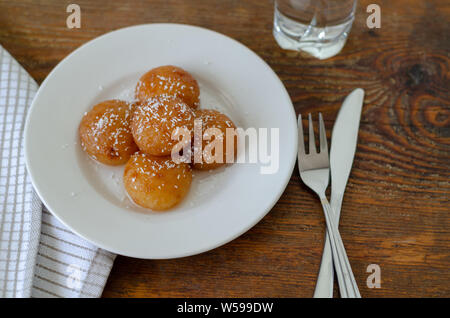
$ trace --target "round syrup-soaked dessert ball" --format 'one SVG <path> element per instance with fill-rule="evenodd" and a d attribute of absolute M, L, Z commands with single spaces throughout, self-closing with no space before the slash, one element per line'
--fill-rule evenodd
<path fill-rule="evenodd" d="M 186 163 L 175 164 L 170 157 L 160 157 L 147 155 L 141 152 L 136 152 L 130 159 L 126 165 L 124 171 L 124 185 L 127 192 L 133 201 L 140 206 L 154 210 L 166 210 L 178 204 L 186 196 L 189 191 L 192 179 L 192 171 L 190 166 Z"/>
<path fill-rule="evenodd" d="M 199 150 L 199 144 L 196 140 L 199 136 L 194 136 L 193 159 L 193 168 L 200 170 L 209 170 L 217 168 L 227 164 L 227 155 L 233 162 L 237 153 L 237 139 L 236 135 L 230 135 L 234 139 L 227 141 L 227 128 L 232 129 L 232 132 L 235 132 L 236 126 L 228 116 L 216 110 L 206 109 L 200 109 L 195 112 L 196 118 L 196 127 L 200 119 L 202 126 L 202 148 Z M 216 149 L 222 149 L 222 157 L 218 152 L 216 156 Z M 216 132 L 207 129 L 216 127 L 217 131 Z M 197 162 L 201 155 L 201 162 Z M 227 147 L 227 142 L 232 144 Z M 194 134 L 199 135 L 195 131 Z M 216 160 L 220 158 L 222 160 Z"/>
<path fill-rule="evenodd" d="M 163 94 L 176 96 L 185 102 L 189 106 L 195 109 L 199 104 L 199 100 L 200 90 L 197 81 L 188 72 L 178 67 L 169 65 L 155 68 L 149 71 L 142 76 L 137 84 L 135 94 L 137 100 L 144 101 L 155 96 L 161 95 Z"/>
<path fill-rule="evenodd" d="M 130 124 L 134 105 L 124 101 L 118 100 L 107 100 L 95 105 L 90 111 L 85 113 L 79 126 L 79 134 L 82 148 L 93 158 L 102 163 L 110 165 L 118 165 L 125 164 L 133 153 L 139 150 L 134 141 L 130 128 Z"/>
<path fill-rule="evenodd" d="M 180 141 L 172 139 L 172 134 L 177 132 L 184 131 L 192 132 L 195 116 L 194 111 L 181 100 L 174 96 L 162 95 L 151 98 L 137 106 L 134 111 L 131 126 L 131 130 L 135 141 L 141 151 L 149 155 L 160 156 L 166 156 L 171 155 L 173 147 L 177 145 Z"/>

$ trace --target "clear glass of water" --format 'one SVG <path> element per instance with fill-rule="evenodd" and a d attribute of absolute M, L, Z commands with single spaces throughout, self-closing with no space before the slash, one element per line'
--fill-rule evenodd
<path fill-rule="evenodd" d="M 353 23 L 357 0 L 275 0 L 275 5 L 274 26 L 273 33 L 276 40 L 282 48 L 290 50 L 299 50 L 304 51 L 320 59 L 325 59 L 333 56 L 339 53 L 344 46 Z"/>

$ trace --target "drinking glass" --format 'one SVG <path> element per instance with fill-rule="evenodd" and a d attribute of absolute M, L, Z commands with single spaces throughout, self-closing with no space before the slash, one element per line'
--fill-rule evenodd
<path fill-rule="evenodd" d="M 305 51 L 319 59 L 325 59 L 333 56 L 339 53 L 344 46 L 353 23 L 357 0 L 275 0 L 274 28 L 273 31 L 274 36 L 279 45 L 284 49 Z"/>

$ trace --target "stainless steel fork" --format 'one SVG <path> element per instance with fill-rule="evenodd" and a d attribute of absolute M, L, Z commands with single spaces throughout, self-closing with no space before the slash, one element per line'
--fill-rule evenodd
<path fill-rule="evenodd" d="M 334 265 L 338 280 L 341 297 L 346 298 L 357 298 L 361 297 L 338 229 L 334 219 L 332 210 L 325 194 L 325 191 L 329 183 L 330 168 L 327 141 L 322 115 L 319 112 L 319 121 L 320 151 L 318 154 L 316 148 L 311 114 L 308 115 L 309 123 L 309 153 L 306 155 L 304 140 L 303 128 L 301 114 L 298 119 L 298 166 L 302 181 L 319 196 L 324 212 L 327 227 L 327 231 L 330 238 Z"/>

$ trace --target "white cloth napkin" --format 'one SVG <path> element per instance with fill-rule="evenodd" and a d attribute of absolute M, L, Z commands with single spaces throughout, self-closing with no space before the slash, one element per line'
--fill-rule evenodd
<path fill-rule="evenodd" d="M 99 248 L 72 233 L 45 209 L 34 191 L 25 166 L 24 141 L 24 128 L 27 111 L 38 88 L 37 84 L 8 52 L 0 44 L 0 150 L 1 154 L 0 187 L 0 297 L 100 297 L 113 264 L 115 255 Z"/>

